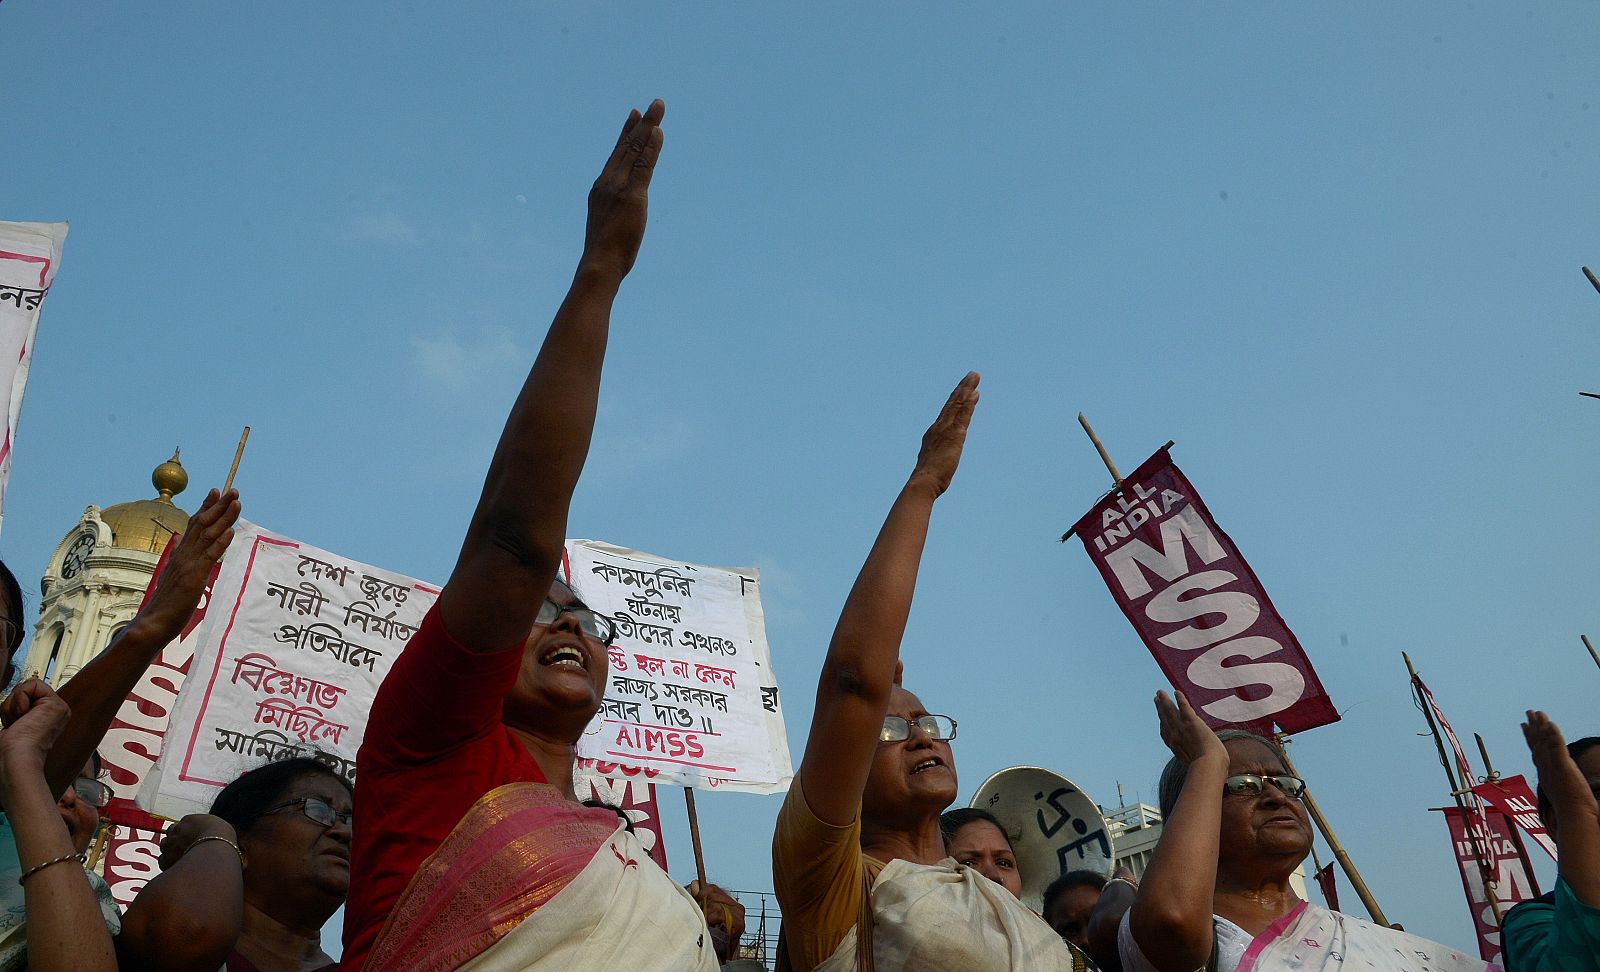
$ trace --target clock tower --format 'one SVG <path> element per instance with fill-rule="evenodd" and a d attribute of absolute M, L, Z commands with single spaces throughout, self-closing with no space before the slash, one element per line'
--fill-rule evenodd
<path fill-rule="evenodd" d="M 174 504 L 172 497 L 186 489 L 188 478 L 176 451 L 171 459 L 156 467 L 151 478 L 157 497 L 106 507 L 89 506 L 53 552 L 41 580 L 42 599 L 30 649 L 19 667 L 26 677 L 38 676 L 57 688 L 100 652 L 135 615 L 168 539 L 184 530 L 189 514 Z"/>

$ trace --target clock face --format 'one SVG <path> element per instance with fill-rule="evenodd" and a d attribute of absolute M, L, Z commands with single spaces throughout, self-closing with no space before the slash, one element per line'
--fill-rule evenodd
<path fill-rule="evenodd" d="M 63 579 L 70 579 L 78 575 L 85 568 L 88 557 L 95 545 L 95 538 L 93 534 L 85 533 L 75 540 L 64 556 L 62 562 L 61 575 Z"/>

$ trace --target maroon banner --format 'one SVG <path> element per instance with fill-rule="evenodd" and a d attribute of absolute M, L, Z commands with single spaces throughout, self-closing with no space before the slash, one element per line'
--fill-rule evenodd
<path fill-rule="evenodd" d="M 99 750 L 115 794 L 105 813 L 110 825 L 102 870 L 115 900 L 125 908 L 156 872 L 160 835 L 167 823 L 134 805 L 134 796 L 160 754 L 172 709 L 192 660 L 195 646 L 193 634 L 204 616 L 218 568 L 214 567 L 197 609 L 180 636 L 161 651 L 119 709 Z M 162 554 L 145 596 L 147 602 L 176 542 L 172 537 Z"/>
<path fill-rule="evenodd" d="M 1327 865 L 1316 871 L 1314 876 L 1330 910 L 1339 911 L 1334 871 L 1334 862 L 1330 861 Z"/>
<path fill-rule="evenodd" d="M 1456 807 L 1443 808 L 1449 828 L 1452 846 L 1461 874 L 1465 893 L 1479 943 L 1480 957 L 1503 967 L 1501 935 L 1476 856 L 1478 847 L 1486 848 L 1490 856 L 1489 872 L 1494 894 L 1502 915 L 1517 903 L 1537 897 L 1538 893 L 1512 835 L 1512 828 L 1507 818 L 1497 810 L 1485 810 L 1483 826 L 1470 828 L 1465 824 L 1466 816 Z"/>
<path fill-rule="evenodd" d="M 1162 448 L 1124 480 L 1122 489 L 1107 495 L 1073 526 L 1118 603 L 1175 689 L 1182 691 L 1212 728 L 1239 727 L 1271 736 L 1274 725 L 1290 734 L 1340 720 L 1305 653 L 1229 537 L 1216 524 L 1200 497 Z"/>
<path fill-rule="evenodd" d="M 1472 788 L 1474 793 L 1509 818 L 1533 839 L 1554 860 L 1559 859 L 1555 841 L 1548 833 L 1538 815 L 1536 797 L 1523 776 L 1518 775 L 1484 782 Z"/>
<path fill-rule="evenodd" d="M 647 781 L 658 774 L 659 769 L 629 767 L 587 759 L 578 759 L 574 780 L 575 793 L 581 801 L 594 800 L 621 811 L 631 822 L 634 832 L 651 857 L 664 870 L 668 869 L 655 785 Z M 621 774 L 621 779 L 610 778 Z"/>

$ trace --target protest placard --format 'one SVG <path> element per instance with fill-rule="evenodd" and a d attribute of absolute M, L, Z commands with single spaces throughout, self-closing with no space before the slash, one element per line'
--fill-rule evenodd
<path fill-rule="evenodd" d="M 3 500 L 12 460 L 12 451 L 42 303 L 59 268 L 67 223 L 0 222 L 0 397 L 6 421 L 4 436 L 0 441 L 0 505 Z"/>
<path fill-rule="evenodd" d="M 1073 526 L 1116 601 L 1175 688 L 1184 692 L 1202 718 L 1212 727 L 1238 726 L 1270 737 L 1275 726 L 1288 734 L 1338 721 L 1339 717 L 1305 653 L 1230 538 L 1216 524 L 1200 497 L 1163 448 L 1127 477 Z"/>
<path fill-rule="evenodd" d="M 764 793 L 786 790 L 793 775 L 776 683 L 765 635 L 758 572 L 752 568 L 719 568 L 676 561 L 596 541 L 577 540 L 567 543 L 567 567 L 574 587 L 588 605 L 611 618 L 619 632 L 609 652 L 609 684 L 604 705 L 579 744 L 580 756 L 659 771 L 654 782 Z"/>

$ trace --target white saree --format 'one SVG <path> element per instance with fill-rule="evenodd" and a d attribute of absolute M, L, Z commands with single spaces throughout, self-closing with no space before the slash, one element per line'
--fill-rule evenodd
<path fill-rule="evenodd" d="M 921 865 L 898 859 L 890 862 L 876 880 L 871 890 L 873 972 L 1073 972 L 1073 955 L 1059 936 L 1004 888 L 948 858 L 936 865 Z M 860 972 L 858 953 L 859 924 L 814 972 Z"/>

